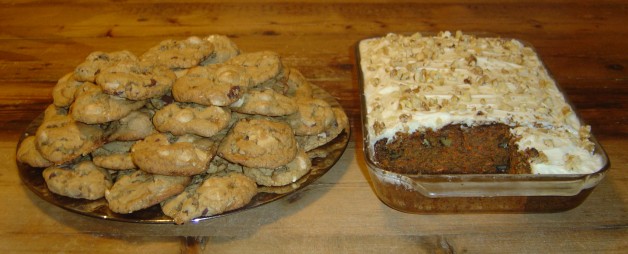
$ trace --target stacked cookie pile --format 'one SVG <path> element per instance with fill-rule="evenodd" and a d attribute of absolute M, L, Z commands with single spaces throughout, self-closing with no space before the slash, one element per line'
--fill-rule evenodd
<path fill-rule="evenodd" d="M 286 67 L 278 54 L 268 51 L 241 53 L 237 46 L 225 36 L 213 35 L 205 38 L 191 37 L 184 40 L 165 40 L 138 57 L 128 51 L 92 53 L 72 72 L 61 78 L 53 90 L 53 104 L 46 109 L 42 122 L 35 134 L 25 138 L 18 149 L 18 160 L 33 167 L 45 168 L 42 173 L 49 189 L 58 195 L 93 200 L 105 197 L 111 211 L 128 214 L 160 203 L 163 212 L 179 224 L 197 217 L 215 215 L 244 206 L 258 193 L 259 187 L 290 185 L 308 173 L 311 166 L 310 151 L 331 141 L 349 126 L 345 112 L 314 96 L 313 88 L 296 69 Z"/>

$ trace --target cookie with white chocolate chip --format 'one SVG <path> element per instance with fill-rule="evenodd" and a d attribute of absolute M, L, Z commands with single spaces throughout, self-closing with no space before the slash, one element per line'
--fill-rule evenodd
<path fill-rule="evenodd" d="M 211 35 L 203 39 L 210 42 L 214 45 L 214 53 L 207 59 L 200 63 L 200 65 L 206 65 L 210 64 L 223 63 L 231 58 L 240 54 L 240 51 L 236 44 L 232 41 L 226 36 L 222 35 Z"/>
<path fill-rule="evenodd" d="M 170 69 L 185 69 L 197 66 L 202 62 L 210 58 L 215 55 L 213 42 L 209 40 L 204 40 L 197 37 L 193 36 L 183 40 L 176 40 L 170 39 L 162 41 L 157 45 L 151 48 L 140 57 L 141 61 L 150 62 L 156 65 L 164 66 Z"/>
<path fill-rule="evenodd" d="M 165 175 L 190 176 L 202 173 L 206 171 L 209 163 L 216 153 L 217 143 L 215 140 L 190 134 L 181 136 L 176 136 L 160 133 L 156 133 L 137 143 L 132 147 L 131 152 L 133 162 L 142 170 L 149 173 Z"/>
<path fill-rule="evenodd" d="M 295 132 L 295 135 L 317 135 L 332 127 L 335 123 L 336 117 L 332 108 L 327 102 L 321 99 L 307 99 L 303 98 L 298 101 L 297 106 L 298 109 L 296 113 L 291 115 L 287 116 L 287 121 Z"/>
<path fill-rule="evenodd" d="M 97 149 L 91 153 L 93 163 L 98 166 L 104 168 L 112 170 L 124 170 L 135 169 L 136 167 L 132 159 L 130 151 L 135 141 L 113 141 L 115 142 L 110 142 Z"/>
<path fill-rule="evenodd" d="M 99 51 L 92 52 L 86 57 L 85 61 L 77 66 L 74 71 L 74 78 L 78 81 L 95 82 L 96 77 L 101 71 L 104 68 L 115 65 L 122 61 L 137 61 L 138 59 L 134 54 L 128 51 L 124 50 L 122 51 L 112 52 L 108 53 Z"/>
<path fill-rule="evenodd" d="M 182 192 L 191 181 L 191 177 L 187 176 L 172 176 L 156 175 L 138 170 L 128 174 L 123 174 L 119 175 L 112 187 L 105 192 L 105 197 L 108 202 L 108 206 L 112 211 L 117 213 L 126 214 L 152 206 Z"/>
<path fill-rule="evenodd" d="M 75 74 L 72 72 L 65 75 L 60 79 L 59 79 L 52 92 L 53 100 L 53 104 L 58 107 L 67 107 L 71 105 L 74 101 L 76 92 L 85 82 L 76 80 L 75 78 Z"/>
<path fill-rule="evenodd" d="M 294 68 L 288 68 L 288 78 L 286 83 L 287 87 L 287 91 L 286 91 L 285 95 L 292 97 L 301 98 L 312 98 L 313 92 L 312 86 L 303 75 L 300 71 Z"/>
<path fill-rule="evenodd" d="M 153 109 L 143 108 L 139 110 L 133 111 L 126 116 L 116 121 L 110 123 L 107 129 L 109 134 L 108 139 L 110 141 L 128 141 L 141 140 L 154 133 L 157 132 L 152 122 L 152 118 L 155 113 Z"/>
<path fill-rule="evenodd" d="M 184 192 L 162 203 L 162 211 L 167 215 L 173 218 L 176 224 L 182 224 L 194 218 L 219 214 L 245 206 L 257 193 L 257 186 L 253 180 L 246 176 L 240 173 L 230 173 L 223 176 L 212 176 L 187 187 Z"/>
<path fill-rule="evenodd" d="M 76 121 L 68 115 L 66 110 L 62 108 L 58 108 L 51 104 L 45 111 L 43 123 L 38 127 L 35 136 L 35 142 L 36 148 L 41 154 L 46 159 L 57 165 L 65 163 L 77 158 L 83 155 L 87 155 L 100 146 L 105 142 L 105 133 L 102 127 L 98 125 L 90 125 Z"/>
<path fill-rule="evenodd" d="M 236 163 L 249 167 L 256 167 L 275 168 L 284 165 L 293 160 L 297 152 L 297 144 L 291 127 L 287 123 L 264 119 L 249 119 L 245 118 L 238 121 L 223 140 L 218 148 L 218 152 L 220 156 L 232 162 Z"/>
<path fill-rule="evenodd" d="M 299 150 L 293 160 L 285 165 L 275 168 L 257 168 L 243 167 L 243 171 L 245 175 L 255 180 L 257 184 L 265 186 L 283 186 L 295 182 L 309 172 L 311 167 L 311 162 L 309 157 L 303 150 Z"/>
<path fill-rule="evenodd" d="M 195 67 L 190 69 L 186 75 L 176 80 L 172 89 L 172 94 L 176 101 L 183 102 L 192 102 L 203 105 L 226 106 L 238 100 L 246 90 L 248 90 L 249 84 L 245 74 L 243 67 L 219 64 Z"/>
<path fill-rule="evenodd" d="M 74 103 L 70 107 L 70 112 L 73 118 L 78 121 L 89 124 L 94 124 L 105 123 L 121 119 L 129 114 L 133 111 L 143 107 L 146 103 L 146 101 L 142 101 L 130 100 L 104 93 L 101 87 L 92 83 L 86 83 L 78 89 Z"/>
<path fill-rule="evenodd" d="M 112 186 L 112 179 L 108 171 L 95 165 L 90 161 L 83 161 L 74 165 L 63 167 L 53 166 L 45 169 L 42 174 L 48 188 L 52 192 L 64 196 L 75 198 L 94 200 L 101 198 L 105 195 L 105 191 Z"/>
<path fill-rule="evenodd" d="M 166 67 L 143 62 L 127 60 L 128 61 L 122 61 L 114 65 L 102 68 L 96 78 L 96 83 L 101 86 L 105 93 L 133 100 L 144 100 L 164 95 L 170 91 L 176 78 L 175 73 Z"/>
<path fill-rule="evenodd" d="M 237 101 L 231 104 L 230 108 L 235 111 L 240 113 L 260 115 L 271 116 L 283 116 L 292 114 L 296 112 L 298 108 L 297 106 L 297 102 L 292 98 L 279 93 L 271 89 L 264 89 L 262 90 L 252 90 L 246 93 Z"/>
<path fill-rule="evenodd" d="M 284 78 L 284 67 L 280 56 L 276 52 L 268 51 L 257 51 L 259 52 L 245 53 L 241 54 L 230 59 L 223 64 L 227 65 L 238 66 L 244 68 L 245 77 L 248 79 L 247 82 L 250 86 L 258 86 L 273 83 Z"/>
<path fill-rule="evenodd" d="M 46 159 L 42 155 L 36 147 L 36 140 L 35 136 L 28 136 L 23 139 L 18 148 L 16 156 L 16 159 L 21 162 L 29 165 L 32 167 L 47 167 L 52 165 L 53 163 Z"/>
<path fill-rule="evenodd" d="M 194 134 L 206 137 L 211 137 L 228 126 L 231 118 L 231 114 L 230 110 L 222 107 L 214 106 L 205 106 L 197 104 L 187 103 L 172 103 L 157 111 L 153 118 L 153 122 L 157 130 L 164 132 L 169 132 L 175 135 Z"/>
<path fill-rule="evenodd" d="M 332 108 L 335 118 L 334 123 L 328 128 L 324 131 L 318 134 L 301 136 L 295 136 L 300 148 L 301 147 L 308 152 L 314 149 L 330 142 L 337 137 L 344 131 L 348 133 L 350 128 L 348 118 L 346 114 L 340 109 L 336 108 Z"/>

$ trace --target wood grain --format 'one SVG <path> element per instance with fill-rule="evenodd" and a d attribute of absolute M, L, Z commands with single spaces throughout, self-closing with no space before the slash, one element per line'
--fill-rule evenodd
<path fill-rule="evenodd" d="M 628 246 L 628 58 L 628 3 L 624 1 L 578 1 L 562 0 L 540 1 L 386 1 L 380 0 L 268 1 L 141 1 L 37 1 L 0 1 L 0 158 L 2 169 L 0 173 L 0 253 L 109 253 L 132 252 L 165 253 L 434 253 L 601 253 L 622 253 Z M 126 50 L 139 54 L 164 39 L 225 33 L 244 51 L 273 50 L 281 54 L 286 64 L 302 71 L 308 80 L 325 89 L 340 101 L 350 118 L 354 138 L 342 158 L 328 174 L 303 190 L 277 202 L 249 211 L 202 223 L 185 225 L 146 225 L 105 221 L 74 214 L 41 200 L 21 184 L 15 164 L 15 145 L 25 127 L 51 103 L 51 89 L 59 78 L 69 72 L 91 52 Z M 414 215 L 397 212 L 381 203 L 372 190 L 361 151 L 360 110 L 354 49 L 358 40 L 391 32 L 435 32 L 441 30 L 486 32 L 527 41 L 534 46 L 584 121 L 591 125 L 594 133 L 610 156 L 611 168 L 606 178 L 582 205 L 568 212 L 543 214 L 468 214 Z"/>

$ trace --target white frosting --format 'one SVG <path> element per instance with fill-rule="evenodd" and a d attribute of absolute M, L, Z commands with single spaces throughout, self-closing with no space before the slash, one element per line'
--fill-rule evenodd
<path fill-rule="evenodd" d="M 573 110 L 566 101 L 533 49 L 524 45 L 520 41 L 495 38 L 482 38 L 457 32 L 454 36 L 447 31 L 436 36 L 425 37 L 418 33 L 410 36 L 392 34 L 382 37 L 361 41 L 359 45 L 366 109 L 366 125 L 369 149 L 371 154 L 376 141 L 386 138 L 390 141 L 399 132 L 410 133 L 430 128 L 436 130 L 450 124 L 464 124 L 471 126 L 495 123 L 502 123 L 514 127 L 510 132 L 520 139 L 519 150 L 534 148 L 550 161 L 531 160 L 533 173 L 590 173 L 602 168 L 602 159 L 593 153 L 593 145 L 589 140 L 589 126 L 581 126 Z M 552 138 L 555 147 L 541 145 L 543 141 Z"/>

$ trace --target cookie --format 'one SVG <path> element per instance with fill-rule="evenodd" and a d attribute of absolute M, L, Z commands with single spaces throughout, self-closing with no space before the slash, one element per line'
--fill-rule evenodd
<path fill-rule="evenodd" d="M 97 166 L 108 169 L 113 170 L 124 170 L 135 169 L 136 167 L 132 159 L 130 152 L 132 145 L 136 142 L 132 141 L 115 141 L 107 143 L 95 150 L 91 154 L 93 163 Z"/>
<path fill-rule="evenodd" d="M 154 133 L 157 132 L 152 122 L 152 118 L 155 111 L 145 108 L 139 110 L 133 111 L 126 116 L 116 121 L 110 123 L 108 127 L 108 134 L 109 132 L 108 140 L 113 141 L 126 141 L 141 140 Z"/>
<path fill-rule="evenodd" d="M 276 52 L 268 51 L 258 51 L 260 52 L 244 53 L 230 59 L 223 64 L 243 67 L 245 75 L 248 80 L 249 86 L 259 86 L 268 83 L 273 83 L 283 78 L 283 65 L 280 57 Z"/>
<path fill-rule="evenodd" d="M 301 72 L 294 68 L 289 68 L 288 73 L 289 71 L 287 83 L 287 90 L 284 95 L 291 97 L 304 98 L 313 98 L 313 89 L 310 83 L 305 78 Z"/>
<path fill-rule="evenodd" d="M 90 53 L 86 58 L 85 61 L 77 66 L 74 71 L 74 78 L 78 81 L 95 82 L 96 75 L 100 73 L 101 69 L 110 66 L 114 65 L 121 61 L 125 61 L 129 60 L 134 61 L 138 61 L 138 59 L 132 52 L 126 51 L 120 51 L 108 53 L 98 51 Z"/>
<path fill-rule="evenodd" d="M 311 162 L 307 154 L 303 150 L 299 150 L 296 156 L 292 161 L 285 165 L 277 168 L 257 168 L 243 167 L 243 171 L 245 175 L 255 180 L 257 184 L 265 186 L 284 186 L 295 182 L 309 172 L 311 167 Z"/>
<path fill-rule="evenodd" d="M 105 195 L 105 191 L 112 186 L 112 180 L 107 170 L 96 166 L 90 161 L 84 161 L 69 167 L 49 167 L 43 170 L 42 174 L 49 190 L 54 193 L 67 197 L 94 200 L 101 198 Z"/>
<path fill-rule="evenodd" d="M 103 91 L 101 87 L 92 83 L 86 83 L 78 89 L 74 103 L 70 107 L 70 112 L 73 118 L 78 121 L 89 124 L 94 124 L 105 123 L 121 119 L 133 111 L 145 106 L 146 101 L 139 101 L 131 100 L 103 93 Z"/>
<path fill-rule="evenodd" d="M 215 156 L 210 163 L 210 164 L 206 172 L 206 173 L 211 174 L 215 174 L 230 173 L 234 172 L 241 173 L 243 172 L 242 166 L 238 164 L 236 164 L 224 159 L 219 156 Z"/>
<path fill-rule="evenodd" d="M 236 112 L 248 114 L 256 114 L 268 116 L 283 116 L 295 113 L 298 109 L 296 101 L 292 98 L 285 96 L 270 89 L 264 89 L 262 90 L 252 90 L 243 95 L 239 100 L 231 104 L 230 108 Z"/>
<path fill-rule="evenodd" d="M 349 124 L 348 119 L 346 115 L 341 109 L 337 108 L 332 108 L 334 112 L 335 119 L 334 123 L 331 127 L 320 133 L 315 135 L 300 136 L 296 136 L 296 139 L 299 145 L 299 147 L 303 148 L 306 152 L 310 151 L 331 141 L 344 131 L 347 133 L 349 132 Z"/>
<path fill-rule="evenodd" d="M 202 66 L 191 68 L 186 75 L 176 80 L 172 89 L 172 93 L 175 99 L 180 102 L 192 102 L 204 105 L 226 106 L 238 100 L 249 87 L 248 78 L 246 78 L 243 67 L 214 64 L 215 65 Z"/>
<path fill-rule="evenodd" d="M 159 97 L 154 97 L 149 99 L 149 101 L 146 105 L 147 109 L 157 110 L 162 108 L 169 104 L 175 102 L 174 95 L 173 97 L 172 92 L 169 92 Z"/>
<path fill-rule="evenodd" d="M 87 155 L 103 144 L 105 139 L 104 131 L 99 125 L 90 125 L 76 121 L 69 116 L 64 114 L 64 110 L 56 108 L 54 105 L 48 107 L 45 113 L 43 122 L 38 128 L 35 135 L 36 139 L 35 143 L 37 149 L 43 157 L 57 165 L 70 161 L 83 155 Z"/>
<path fill-rule="evenodd" d="M 204 65 L 222 63 L 235 56 L 239 55 L 240 51 L 236 44 L 227 37 L 223 35 L 211 35 L 207 37 L 206 36 L 205 40 L 211 42 L 214 46 L 214 54 L 202 62 L 200 65 Z"/>
<path fill-rule="evenodd" d="M 196 191 L 198 188 L 209 175 L 203 174 L 199 174 L 191 177 L 191 181 L 185 188 L 182 192 L 176 195 L 171 197 L 164 201 L 160 203 L 161 209 L 164 214 L 174 219 L 174 218 L 181 210 L 182 204 L 186 201 L 195 196 L 197 196 Z M 176 224 L 182 224 L 189 220 L 175 221 Z"/>
<path fill-rule="evenodd" d="M 326 101 L 319 99 L 304 99 L 298 100 L 298 109 L 296 113 L 286 117 L 286 120 L 293 129 L 296 135 L 316 135 L 332 127 L 335 122 L 335 116 L 331 106 Z"/>
<path fill-rule="evenodd" d="M 206 171 L 209 163 L 216 153 L 217 142 L 211 139 L 193 135 L 174 136 L 161 133 L 156 133 L 137 143 L 132 147 L 131 154 L 134 162 L 140 170 L 155 174 L 167 175 L 188 176 L 199 174 Z"/>
<path fill-rule="evenodd" d="M 54 87 L 52 93 L 53 100 L 53 104 L 58 107 L 66 107 L 70 106 L 73 102 L 75 98 L 75 94 L 78 89 L 82 86 L 84 82 L 78 81 L 74 78 L 74 73 L 68 73 L 61 78 Z"/>
<path fill-rule="evenodd" d="M 105 197 L 108 203 L 110 210 L 117 213 L 126 214 L 152 206 L 165 200 L 182 192 L 191 181 L 191 177 L 185 176 L 172 176 L 156 175 L 137 170 L 129 174 L 123 174 L 119 175 L 112 187 L 105 192 Z"/>
<path fill-rule="evenodd" d="M 194 36 L 193 36 L 183 40 L 164 40 L 157 45 L 151 48 L 140 57 L 141 61 L 155 63 L 153 64 L 164 66 L 170 69 L 185 69 L 193 67 L 210 58 L 214 55 L 214 43 L 208 40 L 204 40 Z"/>
<path fill-rule="evenodd" d="M 32 167 L 48 167 L 54 164 L 42 156 L 42 155 L 36 148 L 36 141 L 35 136 L 27 136 L 21 142 L 16 155 L 16 159 L 21 162 L 29 165 Z"/>
<path fill-rule="evenodd" d="M 102 87 L 103 91 L 108 94 L 126 98 L 130 100 L 143 100 L 155 97 L 159 97 L 169 92 L 176 78 L 175 73 L 169 69 L 165 67 L 157 65 L 151 65 L 146 63 L 135 61 L 121 61 L 115 65 L 109 66 L 101 69 L 100 73 L 96 76 L 96 83 Z"/>
<path fill-rule="evenodd" d="M 286 123 L 263 119 L 241 119 L 231 128 L 227 135 L 222 141 L 218 149 L 218 153 L 221 157 L 238 164 L 249 167 L 254 167 L 275 168 L 284 165 L 293 160 L 296 155 L 297 150 L 297 146 L 295 138 L 291 128 Z"/>
<path fill-rule="evenodd" d="M 205 106 L 197 104 L 183 103 L 172 103 L 157 111 L 153 118 L 153 122 L 157 130 L 164 132 L 169 132 L 174 135 L 194 134 L 206 137 L 211 137 L 228 126 L 231 116 L 230 110 L 216 106 Z"/>
<path fill-rule="evenodd" d="M 62 119 L 68 116 L 69 111 L 67 107 L 58 107 L 53 104 L 50 104 L 44 111 L 44 116 L 42 121 L 45 122 L 51 120 L 58 119 Z"/>
<path fill-rule="evenodd" d="M 187 187 L 184 192 L 162 203 L 162 211 L 168 216 L 172 217 L 176 224 L 182 224 L 195 218 L 203 216 L 209 216 L 219 214 L 246 206 L 257 193 L 257 186 L 253 180 L 239 173 L 233 173 L 223 176 L 213 176 L 206 179 L 200 184 L 193 184 Z"/>

